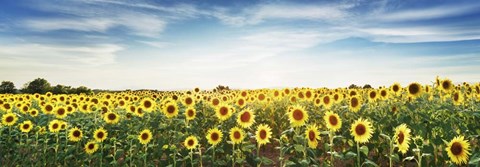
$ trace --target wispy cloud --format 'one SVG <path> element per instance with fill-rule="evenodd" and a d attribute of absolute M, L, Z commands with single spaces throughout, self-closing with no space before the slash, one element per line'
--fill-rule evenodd
<path fill-rule="evenodd" d="M 454 6 L 450 5 L 446 6 L 440 6 L 427 8 L 415 9 L 410 9 L 398 11 L 390 13 L 386 12 L 387 13 L 381 13 L 378 15 L 371 18 L 373 19 L 378 19 L 382 21 L 394 22 L 401 21 L 413 21 L 418 20 L 435 19 L 439 18 L 452 17 L 469 13 L 480 10 L 479 5 L 471 4 L 466 4 L 464 5 L 458 5 Z"/>
<path fill-rule="evenodd" d="M 166 42 L 150 41 L 142 41 L 138 40 L 140 41 L 136 41 L 153 47 L 160 48 L 164 48 L 171 45 L 171 43 Z"/>
<path fill-rule="evenodd" d="M 16 44 L 0 46 L 0 58 L 4 60 L 1 64 L 3 66 L 27 62 L 31 65 L 40 64 L 48 64 L 61 66 L 82 65 L 93 65 L 93 66 L 116 63 L 116 53 L 124 48 L 113 44 L 101 44 L 89 46 L 71 46 L 53 45 L 33 44 L 29 44 Z"/>

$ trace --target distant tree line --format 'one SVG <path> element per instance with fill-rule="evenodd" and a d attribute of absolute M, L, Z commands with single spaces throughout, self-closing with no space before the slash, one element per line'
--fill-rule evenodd
<path fill-rule="evenodd" d="M 3 94 L 27 93 L 31 94 L 35 93 L 44 94 L 47 92 L 51 92 L 54 94 L 93 94 L 93 91 L 91 89 L 84 86 L 80 86 L 75 88 L 71 86 L 67 86 L 59 84 L 54 86 L 51 86 L 51 85 L 46 79 L 40 78 L 35 79 L 35 80 L 25 83 L 21 89 L 16 89 L 14 83 L 10 81 L 3 81 L 0 85 L 0 93 Z"/>

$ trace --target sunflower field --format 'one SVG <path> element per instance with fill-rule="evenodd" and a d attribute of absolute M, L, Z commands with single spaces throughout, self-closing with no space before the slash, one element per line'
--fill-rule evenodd
<path fill-rule="evenodd" d="M 129 91 L 89 95 L 17 94 L 0 94 L 0 166 L 360 166 L 480 166 L 480 83 L 453 84 L 451 80 L 438 78 L 428 86 L 415 83 L 403 86 L 397 83 L 375 89 L 353 89 L 301 88 L 207 91 L 196 88 L 192 90 L 159 92 L 153 91 Z"/>

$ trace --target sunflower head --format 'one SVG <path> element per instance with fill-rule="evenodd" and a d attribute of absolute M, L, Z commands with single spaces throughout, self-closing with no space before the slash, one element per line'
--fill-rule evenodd
<path fill-rule="evenodd" d="M 166 117 L 168 118 L 172 118 L 177 116 L 179 111 L 177 103 L 174 101 L 166 103 L 163 107 L 163 110 L 162 110 Z"/>
<path fill-rule="evenodd" d="M 353 123 L 350 130 L 352 135 L 353 137 L 354 135 L 354 140 L 359 143 L 364 143 L 368 142 L 371 137 L 372 137 L 373 131 L 372 125 L 368 120 L 360 118 Z"/>
<path fill-rule="evenodd" d="M 255 135 L 256 140 L 259 146 L 260 145 L 264 145 L 268 143 L 270 143 L 270 139 L 272 136 L 271 128 L 268 125 L 264 124 L 260 124 L 257 128 Z"/>
<path fill-rule="evenodd" d="M 309 117 L 308 113 L 305 110 L 303 106 L 295 105 L 296 106 L 292 106 L 287 113 L 288 114 L 290 123 L 292 127 L 299 127 L 305 125 L 306 122 L 308 121 Z"/>
<path fill-rule="evenodd" d="M 252 126 L 250 125 L 253 125 L 255 121 L 255 115 L 252 110 L 248 109 L 244 109 L 243 111 L 239 112 L 237 116 L 237 120 L 236 120 L 239 125 L 243 128 L 248 128 Z"/>
<path fill-rule="evenodd" d="M 86 143 L 84 147 L 86 153 L 88 154 L 92 154 L 97 151 L 99 147 L 97 143 L 94 141 L 90 141 Z"/>
<path fill-rule="evenodd" d="M 315 125 L 309 125 L 306 130 L 305 133 L 306 139 L 307 137 L 308 145 L 309 147 L 314 149 L 315 148 L 318 146 L 318 140 L 320 140 L 320 132 L 318 131 L 318 127 Z"/>
<path fill-rule="evenodd" d="M 68 140 L 75 142 L 77 142 L 81 140 L 83 136 L 83 133 L 79 128 L 75 127 L 71 129 L 70 128 L 68 136 Z"/>
<path fill-rule="evenodd" d="M 155 101 L 150 98 L 144 98 L 140 103 L 140 108 L 141 106 L 143 110 L 147 112 L 150 112 L 154 110 L 156 106 L 156 105 Z"/>
<path fill-rule="evenodd" d="M 138 140 L 139 140 L 141 144 L 145 145 L 149 143 L 152 138 L 152 134 L 150 130 L 148 129 L 144 129 L 143 132 L 142 130 L 138 136 Z"/>
<path fill-rule="evenodd" d="M 456 164 L 460 165 L 468 162 L 469 155 L 471 154 L 470 151 L 470 145 L 468 141 L 469 140 L 464 140 L 464 136 L 457 136 L 448 143 L 446 150 L 448 155 L 452 161 Z"/>
<path fill-rule="evenodd" d="M 185 110 L 185 114 L 184 112 L 186 119 L 186 120 L 190 121 L 194 119 L 195 119 L 196 115 L 196 109 L 193 107 L 189 107 Z"/>
<path fill-rule="evenodd" d="M 362 105 L 362 98 L 361 100 L 360 96 L 352 96 L 349 101 L 349 109 L 354 112 L 358 112 L 361 109 Z"/>
<path fill-rule="evenodd" d="M 234 128 L 231 128 L 229 133 L 230 137 L 230 141 L 231 140 L 233 144 L 240 144 L 244 139 L 245 135 L 243 130 L 237 127 L 232 127 Z"/>
<path fill-rule="evenodd" d="M 108 124 L 114 124 L 118 123 L 120 119 L 119 115 L 114 112 L 110 111 L 109 111 L 107 112 L 103 115 L 103 117 L 104 121 Z"/>
<path fill-rule="evenodd" d="M 326 115 L 323 117 L 326 124 L 327 128 L 334 132 L 338 131 L 341 127 L 342 125 L 342 121 L 338 114 L 331 112 L 333 111 L 328 111 L 324 114 Z"/>
<path fill-rule="evenodd" d="M 420 96 L 423 91 L 422 86 L 418 83 L 411 83 L 406 89 L 408 93 L 409 97 L 415 98 L 419 96 Z"/>
<path fill-rule="evenodd" d="M 184 146 L 188 149 L 191 150 L 197 147 L 198 143 L 198 141 L 197 137 L 196 137 L 192 135 L 188 137 L 187 137 L 184 142 Z"/>
<path fill-rule="evenodd" d="M 58 120 L 53 120 L 49 122 L 49 131 L 55 133 L 59 132 L 61 130 L 61 126 L 62 122 Z"/>
<path fill-rule="evenodd" d="M 2 124 L 7 126 L 11 126 L 15 124 L 18 119 L 18 116 L 17 118 L 16 114 L 10 112 L 8 113 L 3 115 L 2 118 Z"/>
<path fill-rule="evenodd" d="M 220 104 L 216 107 L 215 112 L 216 117 L 221 121 L 224 121 L 231 117 L 231 116 L 233 113 L 233 108 L 231 106 L 224 103 L 223 103 L 221 104 Z"/>
<path fill-rule="evenodd" d="M 99 142 L 103 142 L 107 137 L 108 136 L 108 132 L 102 127 L 100 128 L 96 130 L 95 129 L 94 136 L 95 141 Z"/>
<path fill-rule="evenodd" d="M 405 154 L 408 150 L 411 137 L 410 136 L 411 131 L 407 126 L 406 124 L 402 124 L 396 128 L 395 131 L 395 137 L 394 135 L 395 142 L 400 152 L 402 152 L 402 154 Z"/>
<path fill-rule="evenodd" d="M 441 81 L 439 87 L 441 91 L 442 89 L 442 91 L 447 93 L 454 89 L 454 85 L 453 85 L 451 80 L 450 79 L 446 79 Z"/>
<path fill-rule="evenodd" d="M 27 120 L 28 121 L 25 121 L 19 125 L 20 130 L 25 133 L 26 133 L 30 132 L 33 127 L 33 123 L 31 121 Z"/>
<path fill-rule="evenodd" d="M 215 146 L 215 145 L 219 144 L 222 140 L 223 136 L 223 133 L 217 128 L 211 128 L 213 129 L 209 129 L 206 136 L 208 143 Z"/>

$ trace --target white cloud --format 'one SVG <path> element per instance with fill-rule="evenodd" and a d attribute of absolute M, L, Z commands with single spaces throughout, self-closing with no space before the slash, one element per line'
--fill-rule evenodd
<path fill-rule="evenodd" d="M 153 47 L 160 48 L 164 48 L 172 44 L 167 42 L 150 41 L 142 41 L 138 40 L 140 41 L 136 41 Z"/>
<path fill-rule="evenodd" d="M 103 32 L 116 25 L 115 21 L 108 19 L 83 18 L 79 19 L 52 19 L 40 19 L 28 20 L 24 22 L 24 25 L 30 28 L 35 31 L 43 31 L 64 30 L 90 31 Z"/>
<path fill-rule="evenodd" d="M 451 6 L 453 5 L 446 6 L 442 6 L 427 8 L 408 10 L 404 10 L 396 12 L 390 13 L 380 13 L 376 16 L 371 18 L 375 20 L 378 19 L 384 21 L 394 22 L 401 21 L 406 21 L 419 20 L 432 19 L 450 17 L 464 14 L 469 13 L 474 11 L 478 11 L 479 5 L 466 4 L 468 5 L 461 5 Z"/>
<path fill-rule="evenodd" d="M 4 45 L 0 46 L 0 57 L 2 60 L 2 66 L 10 66 L 28 63 L 28 65 L 36 66 L 37 65 L 46 65 L 44 64 L 61 66 L 92 65 L 94 66 L 115 63 L 115 53 L 123 49 L 122 47 L 112 44 L 100 44 L 89 46 L 68 46 L 54 45 L 32 44 L 15 44 L 11 45 Z"/>

